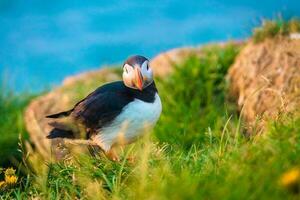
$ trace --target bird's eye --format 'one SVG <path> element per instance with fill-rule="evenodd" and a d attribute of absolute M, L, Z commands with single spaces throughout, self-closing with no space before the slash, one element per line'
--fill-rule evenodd
<path fill-rule="evenodd" d="M 128 71 L 126 67 L 123 68 L 125 68 L 125 72 L 128 73 Z"/>
<path fill-rule="evenodd" d="M 147 70 L 149 70 L 149 65 L 147 65 Z"/>

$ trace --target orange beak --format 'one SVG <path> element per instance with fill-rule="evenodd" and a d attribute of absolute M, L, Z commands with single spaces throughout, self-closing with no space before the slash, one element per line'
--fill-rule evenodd
<path fill-rule="evenodd" d="M 136 80 L 135 84 L 137 88 L 141 91 L 143 90 L 143 79 L 140 69 L 141 68 L 135 67 L 135 76 Z"/>

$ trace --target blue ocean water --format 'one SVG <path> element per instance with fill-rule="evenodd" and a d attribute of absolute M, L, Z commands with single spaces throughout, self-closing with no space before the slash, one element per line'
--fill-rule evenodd
<path fill-rule="evenodd" d="M 140 54 L 150 57 L 174 47 L 198 45 L 214 41 L 224 41 L 230 39 L 242 39 L 249 36 L 253 27 L 259 24 L 263 18 L 271 18 L 280 14 L 284 17 L 300 16 L 300 0 L 266 0 L 262 1 L 248 0 L 241 1 L 237 0 L 210 0 L 194 1 L 170 0 L 134 1 L 99 1 L 55 0 L 51 1 L 31 0 L 0 0 L 0 64 L 1 80 L 17 91 L 39 91 L 51 86 L 59 84 L 66 76 L 97 68 L 106 64 L 120 63 L 130 55 L 135 54 Z"/>

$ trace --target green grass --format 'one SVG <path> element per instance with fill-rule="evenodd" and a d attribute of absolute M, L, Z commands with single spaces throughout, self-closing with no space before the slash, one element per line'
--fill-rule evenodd
<path fill-rule="evenodd" d="M 256 44 L 263 41 L 267 38 L 273 38 L 277 36 L 286 36 L 290 34 L 291 33 L 299 33 L 300 31 L 300 20 L 296 18 L 287 21 L 280 18 L 276 18 L 278 19 L 268 20 L 264 20 L 262 23 L 261 27 L 255 28 L 253 32 L 253 40 Z"/>
<path fill-rule="evenodd" d="M 0 166 L 7 166 L 15 158 L 19 159 L 21 156 L 20 152 L 18 152 L 18 147 L 19 135 L 23 135 L 27 139 L 27 135 L 24 127 L 23 114 L 25 107 L 28 103 L 32 96 L 26 94 L 22 94 L 16 95 L 0 87 L 0 102 L 0 138 L 1 136 L 0 143 Z"/>
<path fill-rule="evenodd" d="M 239 48 L 233 45 L 229 45 L 224 49 L 215 46 L 211 46 L 203 49 L 205 55 L 200 59 L 193 57 L 187 60 L 184 66 L 177 66 L 177 69 L 173 75 L 167 79 L 158 82 L 159 89 L 163 104 L 163 114 L 156 129 L 155 134 L 160 141 L 176 144 L 182 147 L 189 148 L 194 144 L 199 145 L 205 144 L 205 135 L 203 134 L 209 130 L 222 130 L 224 125 L 229 117 L 230 113 L 234 113 L 234 104 L 225 103 L 226 99 L 226 86 L 225 76 L 228 69 L 238 52 Z"/>
<path fill-rule="evenodd" d="M 226 73 L 239 51 L 239 47 L 230 44 L 223 47 L 214 46 L 204 47 L 202 58 L 190 57 L 182 66 L 177 66 L 174 74 L 167 78 L 156 81 L 158 86 L 163 105 L 163 113 L 157 125 L 151 134 L 146 134 L 145 138 L 132 145 L 128 146 L 122 153 L 122 159 L 119 164 L 108 160 L 102 156 L 93 157 L 74 151 L 69 159 L 53 164 L 43 164 L 35 155 L 30 158 L 32 169 L 28 169 L 28 175 L 21 177 L 17 185 L 0 191 L 2 199 L 24 199 L 36 197 L 47 199 L 73 199 L 77 198 L 88 199 L 284 199 L 295 199 L 299 198 L 296 193 L 279 184 L 280 177 L 286 171 L 300 166 L 300 119 L 295 116 L 282 116 L 281 120 L 270 123 L 263 136 L 247 138 L 242 135 L 242 125 L 234 103 L 229 101 L 226 78 Z M 12 96 L 1 99 L 3 107 L 7 111 L 2 121 L 9 124 L 1 123 L 0 128 L 9 131 L 15 132 L 11 148 L 16 151 L 18 132 L 24 133 L 24 125 L 22 121 L 21 113 L 28 99 L 22 97 Z M 128 162 L 125 158 L 133 155 L 135 159 L 134 164 Z M 19 125 L 15 126 L 17 120 Z"/>

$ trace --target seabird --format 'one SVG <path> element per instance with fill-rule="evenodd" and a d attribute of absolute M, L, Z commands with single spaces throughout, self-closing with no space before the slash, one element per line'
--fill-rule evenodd
<path fill-rule="evenodd" d="M 145 133 L 145 128 L 153 127 L 159 118 L 162 110 L 161 101 L 153 79 L 153 72 L 149 65 L 149 60 L 143 56 L 137 55 L 128 58 L 123 65 L 123 81 L 118 81 L 105 84 L 98 88 L 76 104 L 72 109 L 59 113 L 46 116 L 48 118 L 55 118 L 52 122 L 48 123 L 54 128 L 47 137 L 50 139 L 56 138 L 85 139 L 91 141 L 102 149 L 108 157 L 114 160 L 118 160 L 118 157 L 112 148 L 120 143 L 130 143 L 134 141 Z"/>

